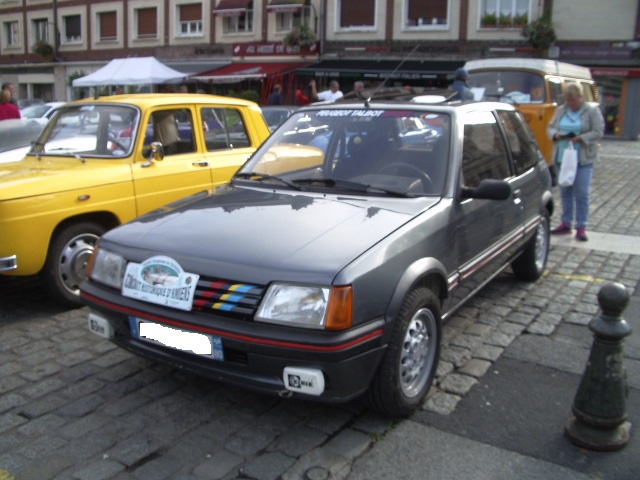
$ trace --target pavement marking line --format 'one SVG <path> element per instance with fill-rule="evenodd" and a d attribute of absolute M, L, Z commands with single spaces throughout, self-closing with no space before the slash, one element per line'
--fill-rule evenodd
<path fill-rule="evenodd" d="M 628 159 L 639 159 L 640 161 L 640 156 L 636 155 L 626 155 L 606 154 L 600 154 L 601 157 L 617 158 Z"/>
<path fill-rule="evenodd" d="M 593 283 L 604 283 L 610 281 L 603 278 L 599 278 L 588 275 L 560 274 L 562 273 L 546 273 L 545 276 L 556 277 L 563 278 L 571 280 L 582 281 Z"/>
<path fill-rule="evenodd" d="M 551 235 L 551 245 L 556 246 L 570 247 L 611 252 L 612 253 L 623 253 L 633 255 L 640 255 L 640 238 L 635 236 L 613 234 L 587 231 L 589 239 L 587 242 L 577 241 L 573 235 Z"/>

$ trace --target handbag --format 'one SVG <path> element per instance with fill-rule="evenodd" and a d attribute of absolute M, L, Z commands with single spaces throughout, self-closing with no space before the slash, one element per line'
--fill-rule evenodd
<path fill-rule="evenodd" d="M 569 142 L 568 147 L 564 150 L 560 167 L 560 172 L 558 176 L 558 184 L 562 187 L 567 187 L 573 185 L 577 173 L 578 163 L 578 152 L 574 147 L 572 142 Z"/>

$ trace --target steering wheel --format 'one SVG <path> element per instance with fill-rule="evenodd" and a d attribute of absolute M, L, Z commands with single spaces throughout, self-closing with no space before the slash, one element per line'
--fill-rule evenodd
<path fill-rule="evenodd" d="M 424 190 L 426 192 L 433 189 L 433 182 L 429 175 L 425 172 L 417 167 L 411 164 L 403 162 L 392 162 L 382 167 L 377 173 L 382 174 L 386 171 L 396 169 L 403 170 L 407 171 L 415 175 L 422 181 Z"/>
<path fill-rule="evenodd" d="M 108 141 L 117 147 L 125 152 L 127 151 L 128 147 L 124 146 L 117 138 L 109 134 Z"/>

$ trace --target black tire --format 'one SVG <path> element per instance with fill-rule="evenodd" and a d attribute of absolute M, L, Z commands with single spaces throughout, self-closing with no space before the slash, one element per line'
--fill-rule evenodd
<path fill-rule="evenodd" d="M 438 299 L 428 288 L 419 287 L 408 294 L 394 323 L 388 347 L 365 398 L 369 407 L 381 413 L 395 417 L 401 417 L 409 415 L 419 408 L 428 392 L 436 372 L 440 354 L 441 330 L 440 308 Z"/>
<path fill-rule="evenodd" d="M 528 281 L 536 281 L 543 273 L 548 259 L 550 240 L 550 232 L 549 219 L 548 215 L 544 215 L 539 224 L 534 235 L 529 241 L 522 254 L 512 262 L 512 269 L 515 275 L 519 280 Z"/>
<path fill-rule="evenodd" d="M 51 243 L 44 268 L 41 273 L 41 278 L 48 294 L 59 303 L 72 307 L 78 307 L 83 305 L 79 296 L 79 285 L 84 280 L 89 259 L 100 236 L 107 230 L 99 224 L 91 222 L 82 222 L 68 225 L 55 233 Z"/>

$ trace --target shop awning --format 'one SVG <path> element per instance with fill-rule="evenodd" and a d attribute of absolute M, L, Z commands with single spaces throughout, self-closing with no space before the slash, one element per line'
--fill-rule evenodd
<path fill-rule="evenodd" d="M 283 12 L 295 10 L 302 8 L 305 4 L 305 0 L 270 0 L 269 4 L 267 5 L 267 9 L 271 12 Z"/>
<path fill-rule="evenodd" d="M 168 60 L 164 61 L 165 65 L 189 76 L 196 75 L 202 72 L 209 72 L 214 70 L 231 64 L 231 60 L 212 60 L 206 61 L 182 60 L 174 60 L 172 61 Z"/>
<path fill-rule="evenodd" d="M 214 15 L 221 16 L 238 16 L 244 13 L 248 9 L 249 9 L 252 3 L 252 0 L 219 0 L 219 1 L 213 11 Z"/>
<path fill-rule="evenodd" d="M 189 78 L 213 83 L 235 83 L 247 80 L 258 80 L 269 75 L 274 75 L 292 73 L 298 69 L 308 64 L 308 62 L 274 62 L 270 63 L 236 63 L 208 72 L 204 72 Z"/>
<path fill-rule="evenodd" d="M 403 62 L 392 60 L 359 60 L 346 59 L 342 60 L 324 60 L 318 63 L 296 69 L 297 75 L 333 78 L 344 78 L 382 80 L 388 78 L 400 80 L 445 80 L 452 76 L 456 69 L 463 66 L 464 62 L 458 61 L 440 61 L 428 60 L 422 61 L 416 60 Z"/>

